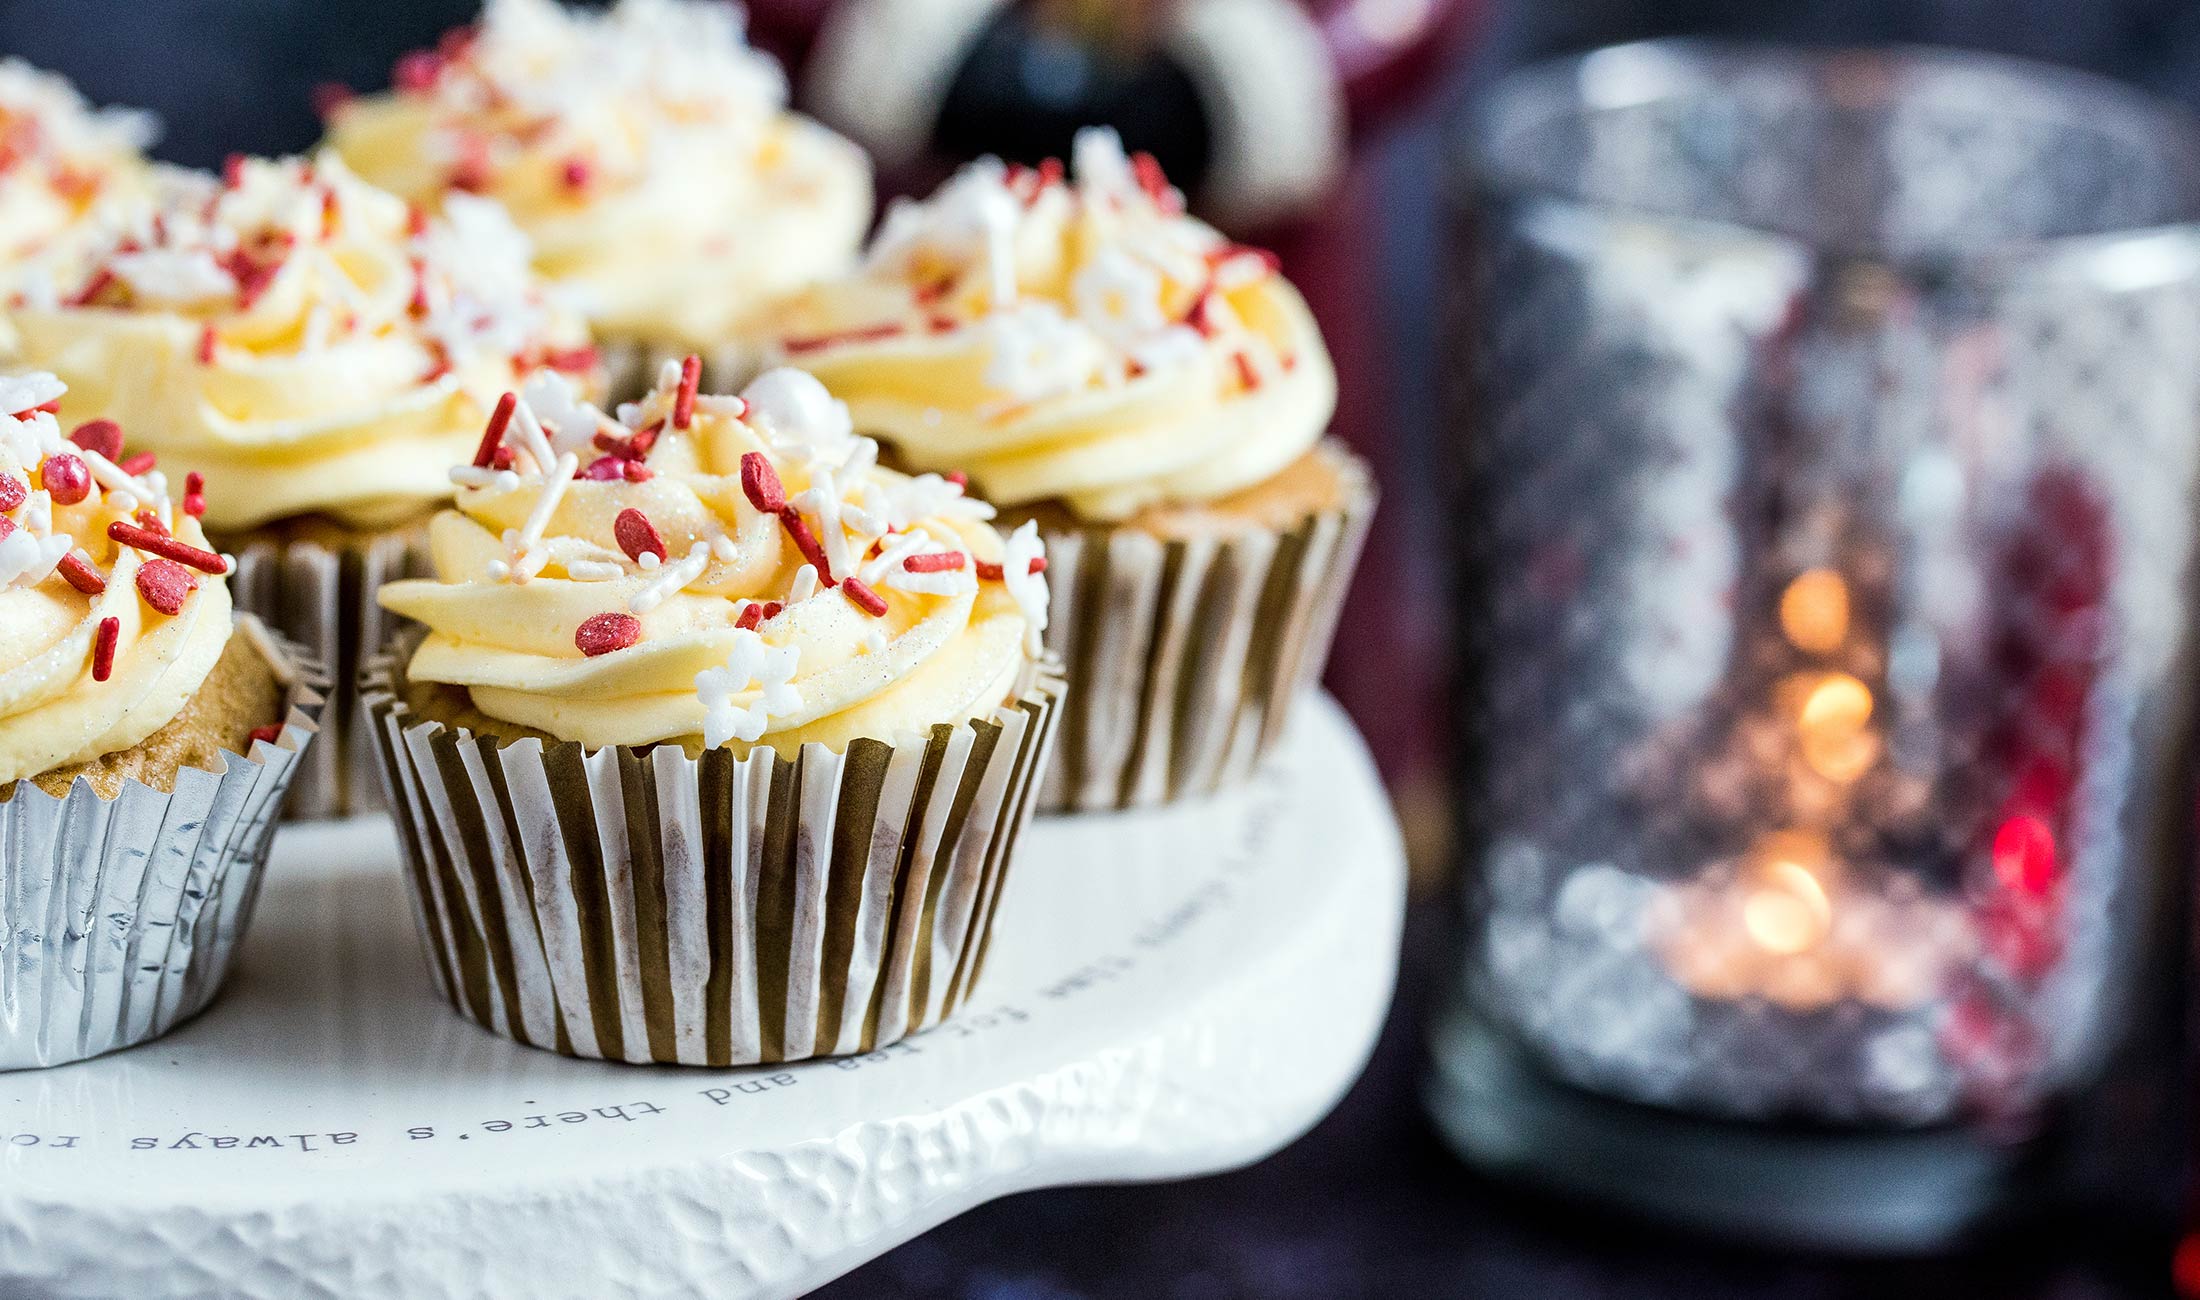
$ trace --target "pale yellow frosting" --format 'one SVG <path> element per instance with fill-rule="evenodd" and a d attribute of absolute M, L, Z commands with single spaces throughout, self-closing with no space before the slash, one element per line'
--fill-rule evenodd
<path fill-rule="evenodd" d="M 751 335 L 759 309 L 812 280 L 848 269 L 870 222 L 873 200 L 869 163 L 860 149 L 806 118 L 785 111 L 785 83 L 776 65 L 744 43 L 737 6 L 688 0 L 625 0 L 603 15 L 563 8 L 549 0 L 490 0 L 479 26 L 401 64 L 397 90 L 344 103 L 331 116 L 329 142 L 363 177 L 430 207 L 459 190 L 500 200 L 534 241 L 538 269 L 606 334 L 677 348 L 709 348 Z"/>
<path fill-rule="evenodd" d="M 143 191 L 148 168 L 142 152 L 158 132 L 149 114 L 130 110 L 92 108 L 66 79 L 11 57 L 0 61 L 0 254 L 12 269 L 28 258 L 66 256 L 68 242 L 98 205 Z"/>
<path fill-rule="evenodd" d="M 221 656 L 232 630 L 230 598 L 223 577 L 192 570 L 195 583 L 173 615 L 157 609 L 139 589 L 139 574 L 149 564 L 174 566 L 107 535 L 110 524 L 134 522 L 140 510 L 149 510 L 177 540 L 204 551 L 207 545 L 197 520 L 177 509 L 158 470 L 132 477 L 64 439 L 52 415 L 31 410 L 61 391 L 50 374 L 0 379 L 0 414 L 0 500 L 20 499 L 14 508 L 0 511 L 7 528 L 0 540 L 0 785 L 135 746 L 177 716 Z M 84 499 L 58 505 L 51 497 L 47 469 L 59 455 L 70 457 L 94 478 Z M 105 586 L 90 595 L 69 582 L 59 566 L 70 554 Z M 105 680 L 98 679 L 100 628 L 111 618 L 115 625 L 113 656 Z"/>
<path fill-rule="evenodd" d="M 1149 506 L 1210 501 L 1265 480 L 1315 445 L 1334 414 L 1337 380 L 1307 303 L 1261 251 L 1238 246 L 1190 216 L 1149 159 L 1128 160 L 1111 131 L 1080 135 L 1074 178 L 983 161 L 964 170 L 931 200 L 891 210 L 859 274 L 800 295 L 783 313 L 780 354 L 809 369 L 850 406 L 857 428 L 891 442 L 909 465 L 968 471 L 977 491 L 1004 506 L 1060 498 L 1088 519 L 1119 519 Z"/>
<path fill-rule="evenodd" d="M 992 511 L 937 475 L 912 478 L 876 467 L 876 444 L 851 436 L 845 411 L 800 371 L 762 375 L 741 398 L 701 397 L 687 430 L 676 428 L 679 376 L 672 372 L 646 400 L 622 408 L 616 422 L 581 404 L 557 380 L 531 382 L 506 436 L 510 468 L 461 468 L 458 504 L 430 526 L 435 579 L 394 582 L 381 591 L 382 605 L 430 629 L 408 668 L 412 679 L 466 687 L 482 713 L 591 747 L 677 742 L 741 748 L 760 742 L 788 753 L 808 741 L 835 746 L 985 715 L 1011 697 L 1037 654 L 1046 598 L 1035 529 L 1004 540 L 986 522 Z M 660 430 L 633 480 L 590 461 L 654 425 Z M 798 523 L 785 518 L 760 483 L 744 484 L 744 456 L 768 465 Z M 637 510 L 662 542 L 664 559 L 621 536 L 619 518 Z M 626 626 L 608 650 L 583 629 L 606 620 Z"/>
<path fill-rule="evenodd" d="M 431 220 L 351 175 L 332 154 L 316 160 L 241 161 L 223 178 L 171 175 L 156 202 L 133 209 L 105 233 L 87 267 L 46 301 L 21 298 L 12 313 L 23 364 L 52 370 L 69 384 L 63 419 L 113 418 L 176 469 L 201 470 L 219 488 L 206 523 L 225 531 L 315 512 L 367 526 L 416 515 L 450 495 L 446 466 L 468 454 L 490 405 L 517 377 L 547 362 L 581 368 L 594 365 L 582 324 L 549 304 L 531 273 L 526 242 L 492 203 L 469 199 Z"/>

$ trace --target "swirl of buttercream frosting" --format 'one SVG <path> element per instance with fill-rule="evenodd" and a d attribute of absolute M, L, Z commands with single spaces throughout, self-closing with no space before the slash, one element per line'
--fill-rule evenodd
<path fill-rule="evenodd" d="M 451 494 L 444 469 L 470 445 L 492 403 L 518 377 L 546 364 L 586 371 L 595 364 L 583 325 L 550 302 L 529 268 L 527 242 L 492 203 L 468 199 L 433 219 L 354 177 L 333 154 L 314 159 L 233 159 L 221 180 L 188 172 L 167 175 L 157 200 L 120 214 L 75 282 L 47 300 L 20 299 L 12 312 L 24 363 L 51 369 L 69 384 L 65 418 L 112 418 L 180 467 L 202 470 L 224 486 L 208 526 L 230 530 L 315 512 L 369 527 L 420 514 Z"/>
<path fill-rule="evenodd" d="M 835 746 L 985 715 L 1016 693 L 1037 658 L 1046 615 L 1045 560 L 1034 528 L 1003 539 L 988 523 L 992 510 L 940 475 L 905 476 L 877 465 L 877 444 L 852 432 L 845 409 L 799 370 L 768 371 L 737 397 L 697 394 L 697 359 L 669 366 L 651 394 L 608 415 L 583 402 L 560 376 L 540 375 L 498 409 L 471 463 L 452 471 L 459 498 L 430 528 L 435 577 L 385 586 L 382 605 L 429 628 L 407 669 L 411 680 L 464 687 L 482 714 L 590 747 L 668 742 L 791 750 L 811 741 Z"/>
<path fill-rule="evenodd" d="M 226 559 L 210 550 L 196 515 L 205 495 L 193 481 L 177 499 L 163 471 L 140 455 L 113 459 L 118 435 L 100 428 L 66 439 L 51 410 L 64 386 L 49 373 L 0 378 L 0 785 L 129 748 L 163 727 L 182 710 L 219 659 L 232 631 Z"/>
<path fill-rule="evenodd" d="M 602 13 L 566 8 L 548 0 L 491 0 L 478 24 L 400 62 L 395 90 L 342 103 L 331 114 L 329 140 L 365 177 L 428 207 L 470 191 L 502 202 L 535 243 L 538 268 L 605 332 L 679 348 L 715 346 L 743 336 L 763 306 L 809 281 L 850 267 L 870 220 L 873 201 L 868 160 L 855 146 L 786 108 L 786 81 L 775 62 L 746 44 L 738 6 L 689 0 L 625 0 Z"/>
<path fill-rule="evenodd" d="M 930 199 L 891 208 L 858 274 L 799 294 L 782 313 L 781 355 L 807 368 L 849 405 L 858 429 L 885 439 L 911 466 L 966 469 L 986 497 L 1005 507 L 1058 498 L 1089 519 L 1118 519 L 1150 506 L 1208 502 L 1259 483 L 1290 465 L 1318 441 L 1334 413 L 1337 379 L 1308 305 L 1264 251 L 1233 243 L 1191 216 L 1149 156 L 1126 157 L 1112 130 L 1092 129 L 1078 136 L 1074 167 L 1017 168 L 986 159 L 967 167 Z"/>

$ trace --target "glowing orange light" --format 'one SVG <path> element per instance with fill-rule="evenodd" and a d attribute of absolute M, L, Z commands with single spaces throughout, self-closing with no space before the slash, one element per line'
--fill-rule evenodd
<path fill-rule="evenodd" d="M 1752 848 L 1749 890 L 1741 902 L 1742 929 L 1759 948 L 1776 955 L 1790 956 L 1818 946 L 1832 928 L 1832 905 L 1822 876 L 1830 870 L 1829 850 L 1823 838 L 1810 832 L 1789 830 L 1767 834 Z"/>
<path fill-rule="evenodd" d="M 2007 818 L 1996 831 L 1991 852 L 1992 866 L 1997 877 L 2006 887 L 2037 896 L 2046 894 L 2054 883 L 2057 866 L 2056 847 L 2052 830 L 2037 816 L 2020 813 Z"/>
<path fill-rule="evenodd" d="M 1877 760 L 1881 748 L 1878 737 L 1865 729 L 1875 708 L 1872 692 L 1856 676 L 1835 672 L 1808 678 L 1810 684 L 1799 691 L 1790 688 L 1790 699 L 1799 692 L 1801 701 L 1794 706 L 1803 758 L 1822 778 L 1844 783 L 1859 779 Z"/>
<path fill-rule="evenodd" d="M 1826 569 L 1811 569 L 1793 579 L 1783 593 L 1779 605 L 1779 618 L 1784 634 L 1797 648 L 1814 653 L 1829 653 L 1839 648 L 1846 638 L 1850 618 L 1848 590 L 1844 579 L 1836 572 Z"/>

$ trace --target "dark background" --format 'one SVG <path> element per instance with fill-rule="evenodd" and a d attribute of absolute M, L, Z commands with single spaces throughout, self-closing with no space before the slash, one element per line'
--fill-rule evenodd
<path fill-rule="evenodd" d="M 2059 1219 L 1948 1261 L 1866 1264 L 1802 1260 L 1704 1244 L 1482 1183 L 1449 1157 L 1419 1114 L 1419 1025 L 1443 961 L 1442 818 L 1423 790 L 1399 789 L 1418 868 L 1400 999 L 1368 1075 L 1327 1122 L 1283 1154 L 1236 1174 L 1171 1185 L 1030 1193 L 968 1214 L 826 1289 L 835 1300 L 897 1296 L 1007 1299 L 1451 1296 L 1701 1300 L 1924 1296 L 2093 1300 L 2166 1294 L 2169 1223 L 2130 1213 Z M 1437 99 L 1369 141 L 1355 208 L 1382 253 L 1375 308 L 1383 328 L 1388 426 L 1396 431 L 1388 505 L 1413 529 L 1440 527 L 1434 331 L 1429 289 L 1438 261 L 1435 193 L 1444 168 L 1444 122 L 1480 81 L 1531 56 L 1641 36 L 1701 32 L 1810 41 L 1944 43 L 2027 55 L 2125 78 L 2200 108 L 2200 4 L 2189 0 L 1845 0 L 1820 4 L 1500 1 L 1464 45 Z M 469 0 L 0 0 L 0 49 L 70 74 L 94 100 L 150 107 L 168 123 L 160 156 L 210 166 L 232 151 L 277 153 L 307 148 L 318 134 L 308 95 L 322 81 L 379 88 L 394 56 L 473 16 Z M 1441 574 L 1407 583 L 1407 638 L 1441 650 Z"/>

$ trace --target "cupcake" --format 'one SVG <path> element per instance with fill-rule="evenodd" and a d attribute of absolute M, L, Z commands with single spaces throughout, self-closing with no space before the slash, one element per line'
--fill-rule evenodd
<path fill-rule="evenodd" d="M 241 565 L 232 585 L 239 604 L 303 643 L 339 674 L 335 719 L 350 716 L 349 678 L 363 645 L 378 645 L 383 631 L 373 593 L 384 580 L 413 570 L 428 517 L 451 493 L 446 466 L 469 455 L 488 411 L 518 376 L 544 365 L 591 366 L 584 326 L 550 308 L 531 274 L 526 243 L 491 202 L 461 196 L 433 220 L 358 180 L 332 155 L 316 160 L 233 160 L 222 180 L 190 173 L 165 176 L 156 200 L 125 211 L 101 232 L 80 275 L 11 311 L 23 363 L 52 370 L 70 385 L 60 415 L 80 440 L 112 450 L 119 424 L 192 494 L 202 475 L 223 490 L 206 498 L 205 528 Z M 364 753 L 342 726 L 299 782 L 294 815 L 338 815 L 375 806 Z"/>
<path fill-rule="evenodd" d="M 623 0 L 605 13 L 566 9 L 548 0 L 490 0 L 479 23 L 399 62 L 389 93 L 337 102 L 330 108 L 329 142 L 364 177 L 426 207 L 467 192 L 502 201 L 535 244 L 538 269 L 585 313 L 603 345 L 613 392 L 624 397 L 648 385 L 662 362 L 693 352 L 704 357 L 706 384 L 733 386 L 750 374 L 771 303 L 815 278 L 840 274 L 851 265 L 873 213 L 869 164 L 860 149 L 786 107 L 786 82 L 776 62 L 746 46 L 739 6 L 693 0 Z"/>
<path fill-rule="evenodd" d="M 1042 530 L 1054 564 L 1055 606 L 1049 640 L 1074 688 L 1061 724 L 1064 752 L 1045 794 L 1048 808 L 1097 809 L 1151 804 L 1220 788 L 1245 775 L 1278 738 L 1295 696 L 1319 675 L 1374 504 L 1372 481 L 1363 463 L 1323 436 L 1335 408 L 1336 377 L 1309 308 L 1266 252 L 1233 243 L 1191 216 L 1150 157 L 1128 158 L 1110 130 L 1079 134 L 1073 176 L 1057 163 L 1031 169 L 985 160 L 966 168 L 929 200 L 892 207 L 857 274 L 804 293 L 785 310 L 779 352 L 807 368 L 850 407 L 856 429 L 886 441 L 899 465 L 968 475 L 973 491 Z"/>
<path fill-rule="evenodd" d="M 453 471 L 458 501 L 430 526 L 434 579 L 392 582 L 382 603 L 425 629 L 399 637 L 364 679 L 436 982 L 462 1014 L 515 1040 L 579 1056 L 720 1066 L 869 1051 L 941 1019 L 967 998 L 980 971 L 1011 856 L 1046 764 L 1060 683 L 1040 662 L 1047 593 L 1041 542 L 1030 524 L 1004 538 L 956 482 L 880 469 L 875 442 L 852 435 L 846 411 L 799 370 L 763 374 L 739 397 L 698 396 L 700 363 L 692 358 L 611 418 L 580 401 L 560 376 L 540 376 L 494 415 L 471 462 Z"/>
<path fill-rule="evenodd" d="M 50 373 L 0 378 L 0 550 L 0 933 L 9 939 L 0 968 L 0 1070 L 66 1063 L 151 1039 L 204 1007 L 218 988 L 248 917 L 282 797 L 312 732 L 320 702 L 292 654 L 247 619 L 233 619 L 224 558 L 210 549 L 192 505 L 174 500 L 162 472 L 64 439 L 50 408 L 64 388 Z"/>
<path fill-rule="evenodd" d="M 49 257 L 65 260 L 71 240 L 101 203 L 141 193 L 150 170 L 142 152 L 158 134 L 151 115 L 129 109 L 93 109 L 66 79 L 9 57 L 0 61 L 0 256 L 10 268 Z"/>

